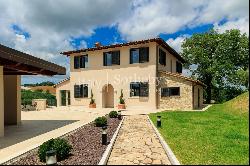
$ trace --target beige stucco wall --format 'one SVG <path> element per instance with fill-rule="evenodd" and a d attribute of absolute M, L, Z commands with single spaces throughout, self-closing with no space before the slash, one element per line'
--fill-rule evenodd
<path fill-rule="evenodd" d="M 202 107 L 203 103 L 203 87 L 200 85 L 194 85 L 193 91 L 194 90 L 193 96 L 194 94 L 193 98 L 194 104 L 194 109 L 198 109 L 199 107 L 198 106 L 198 102 L 200 103 L 200 107 Z M 198 101 L 198 88 L 200 92 L 200 100 Z"/>
<path fill-rule="evenodd" d="M 36 102 L 36 109 L 37 111 L 41 110 L 45 110 L 47 106 L 47 100 L 45 99 L 33 99 L 32 102 L 32 104 L 35 104 Z"/>
<path fill-rule="evenodd" d="M 15 125 L 21 123 L 21 76 L 13 75 L 4 75 L 4 123 L 8 125 Z"/>
<path fill-rule="evenodd" d="M 74 98 L 74 84 L 89 84 L 89 97 L 91 89 L 93 90 L 94 99 L 95 99 L 97 107 L 103 107 L 102 90 L 105 85 L 110 84 L 114 87 L 114 106 L 116 107 L 118 103 L 119 98 L 121 89 L 123 89 L 124 97 L 127 107 L 128 108 L 135 107 L 142 108 L 156 108 L 155 78 L 156 76 L 156 42 L 151 43 L 143 44 L 132 46 L 127 46 L 111 49 L 100 50 L 96 51 L 88 52 L 89 68 L 81 69 L 74 69 L 74 56 L 71 55 L 70 60 L 71 64 L 70 81 L 71 101 L 71 105 L 77 105 L 88 106 L 91 98 Z M 138 47 L 149 47 L 149 62 L 145 63 L 135 64 L 129 64 L 130 48 L 136 48 Z M 144 98 L 140 97 L 130 97 L 130 82 L 134 82 L 136 81 L 149 81 L 149 97 Z M 120 65 L 110 66 L 103 66 L 103 52 L 111 51 L 112 50 L 120 50 Z M 75 55 L 84 55 L 84 53 L 80 54 L 72 54 Z"/>
<path fill-rule="evenodd" d="M 70 90 L 70 80 L 66 80 L 68 81 L 65 81 L 57 85 L 56 86 L 56 92 L 57 106 L 60 106 L 61 104 L 61 95 L 60 91 L 63 90 Z M 67 95 L 66 93 L 66 97 L 67 99 Z"/>
<path fill-rule="evenodd" d="M 4 136 L 4 89 L 3 74 L 3 66 L 0 66 L 0 137 Z"/>
<path fill-rule="evenodd" d="M 185 110 L 189 110 L 193 109 L 193 102 L 192 91 L 193 85 L 192 87 L 192 82 L 179 78 L 171 76 L 166 76 L 159 74 L 160 77 L 162 77 L 162 79 L 160 79 L 159 84 L 158 103 L 159 103 L 158 107 L 161 109 L 172 110 L 180 109 Z M 180 87 L 180 96 L 162 97 L 160 95 L 161 88 L 165 88 L 166 87 Z"/>

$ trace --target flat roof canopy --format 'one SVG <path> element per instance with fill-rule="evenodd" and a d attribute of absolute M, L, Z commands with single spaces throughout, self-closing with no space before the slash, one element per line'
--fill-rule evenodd
<path fill-rule="evenodd" d="M 3 66 L 5 76 L 6 75 L 45 75 L 49 76 L 58 75 L 64 75 L 66 74 L 66 70 L 65 68 L 55 64 L 36 57 L 30 55 L 16 50 L 5 46 L 0 44 L 0 66 Z"/>

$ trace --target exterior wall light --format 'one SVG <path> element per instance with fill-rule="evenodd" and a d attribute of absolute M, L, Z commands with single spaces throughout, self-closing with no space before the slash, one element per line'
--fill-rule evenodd
<path fill-rule="evenodd" d="M 121 120 L 122 119 L 121 110 L 119 110 L 118 113 L 118 119 Z"/>
<path fill-rule="evenodd" d="M 161 127 L 161 116 L 157 116 L 157 127 Z"/>
<path fill-rule="evenodd" d="M 107 145 L 107 126 L 103 126 L 102 129 L 102 145 Z"/>
<path fill-rule="evenodd" d="M 51 151 L 47 151 L 46 154 L 46 165 L 56 165 L 57 163 L 56 151 L 54 150 L 49 150 Z"/>

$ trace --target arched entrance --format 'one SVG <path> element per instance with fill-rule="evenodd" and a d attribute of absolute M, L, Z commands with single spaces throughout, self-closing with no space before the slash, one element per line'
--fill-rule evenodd
<path fill-rule="evenodd" d="M 106 85 L 105 85 L 102 90 L 102 102 L 103 108 L 114 108 L 114 89 L 112 85 L 110 84 Z"/>

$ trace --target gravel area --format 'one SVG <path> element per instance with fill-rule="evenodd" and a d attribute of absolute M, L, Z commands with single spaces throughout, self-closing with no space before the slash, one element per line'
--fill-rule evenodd
<path fill-rule="evenodd" d="M 68 159 L 58 162 L 58 165 L 97 165 L 101 159 L 102 155 L 106 149 L 107 145 L 102 145 L 101 141 L 101 137 L 102 129 L 98 127 L 95 127 L 94 123 L 92 122 L 89 124 L 85 125 L 82 127 L 64 137 L 64 138 L 68 140 L 69 142 L 73 147 L 70 157 Z M 20 158 L 14 162 L 11 163 L 11 165 L 45 165 L 45 163 L 40 162 L 38 157 L 37 154 L 37 149 L 28 152 Z M 108 141 L 110 141 L 120 122 L 121 121 L 116 118 L 108 118 Z"/>

